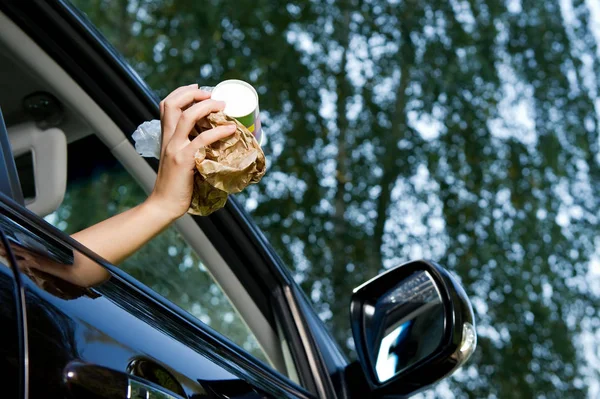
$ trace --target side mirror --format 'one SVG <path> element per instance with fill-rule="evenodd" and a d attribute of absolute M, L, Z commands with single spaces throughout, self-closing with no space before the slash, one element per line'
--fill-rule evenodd
<path fill-rule="evenodd" d="M 466 362 L 475 350 L 477 339 L 472 305 L 462 287 L 447 271 L 436 263 L 424 261 L 414 261 L 395 267 L 367 282 L 354 290 L 350 308 L 352 329 L 358 356 L 370 390 L 374 397 L 400 397 L 416 393 L 448 376 Z"/>

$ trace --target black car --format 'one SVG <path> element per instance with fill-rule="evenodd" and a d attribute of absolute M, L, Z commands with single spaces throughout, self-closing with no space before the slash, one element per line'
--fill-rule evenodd
<path fill-rule="evenodd" d="M 262 358 L 208 326 L 194 311 L 180 307 L 123 270 L 110 264 L 51 224 L 49 215 L 59 207 L 69 186 L 84 178 L 98 178 L 97 168 L 117 166 L 147 190 L 152 187 L 158 163 L 137 156 L 130 135 L 141 122 L 158 117 L 158 99 L 94 29 L 64 1 L 1 2 L 0 6 L 0 105 L 5 119 L 0 118 L 0 268 L 2 397 L 11 398 L 293 398 L 353 398 L 410 396 L 449 375 L 469 358 L 476 345 L 473 310 L 461 286 L 435 262 L 415 261 L 392 269 L 348 293 L 349 312 L 359 361 L 348 362 L 262 233 L 234 199 L 230 199 L 225 208 L 208 217 L 185 216 L 176 224 L 178 239 L 188 244 L 186 251 L 199 256 L 237 312 L 246 325 L 264 354 Z M 60 269 L 74 267 L 74 251 L 104 266 L 111 274 L 110 280 L 93 287 L 78 286 L 60 279 Z"/>

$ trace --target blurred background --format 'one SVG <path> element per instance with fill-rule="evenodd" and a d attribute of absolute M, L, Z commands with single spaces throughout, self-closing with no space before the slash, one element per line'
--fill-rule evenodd
<path fill-rule="evenodd" d="M 236 197 L 264 232 L 347 355 L 356 358 L 349 325 L 348 303 L 353 288 L 387 268 L 418 257 L 437 260 L 459 277 L 473 301 L 480 343 L 473 359 L 459 372 L 423 397 L 600 398 L 600 165 L 598 120 L 600 113 L 600 3 L 596 0 L 316 0 L 300 2 L 281 0 L 228 1 L 120 0 L 76 0 L 78 6 L 161 98 L 182 84 L 212 85 L 232 77 L 249 81 L 259 93 L 269 171 L 262 181 Z M 175 232 L 167 230 L 150 252 L 141 252 L 122 267 L 260 357 L 260 350 L 215 284 L 196 294 L 206 277 L 194 254 L 179 244 Z M 89 218 L 99 220 L 144 200 L 144 194 L 125 174 L 102 172 L 69 191 L 64 204 L 50 219 L 66 232 L 81 229 L 69 216 L 88 208 L 100 213 Z M 88 206 L 92 201 L 108 202 L 109 207 Z"/>

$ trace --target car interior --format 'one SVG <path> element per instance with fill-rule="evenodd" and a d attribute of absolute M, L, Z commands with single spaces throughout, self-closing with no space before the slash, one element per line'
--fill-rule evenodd
<path fill-rule="evenodd" d="M 48 55 L 42 50 L 17 26 L 0 12 L 0 106 L 6 122 L 8 133 L 16 163 L 27 208 L 42 218 L 50 215 L 62 204 L 68 183 L 90 174 L 99 165 L 121 164 L 148 194 L 152 189 L 156 174 L 149 164 L 140 156 L 125 135 L 117 126 L 77 83 Z M 241 281 L 237 278 L 191 216 L 187 215 L 176 222 L 176 228 L 197 254 L 256 338 L 272 366 L 280 372 L 297 381 L 294 365 L 286 348 L 285 339 L 272 328 L 252 300 Z"/>

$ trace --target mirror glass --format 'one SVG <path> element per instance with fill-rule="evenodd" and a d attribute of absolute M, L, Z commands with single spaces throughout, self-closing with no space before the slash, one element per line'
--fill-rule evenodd
<path fill-rule="evenodd" d="M 444 336 L 445 315 L 443 302 L 435 282 L 429 273 L 425 271 L 419 271 L 410 275 L 380 297 L 374 305 L 365 310 L 369 320 L 365 320 L 373 328 L 366 328 L 372 332 L 372 357 L 375 361 L 376 374 L 380 382 L 385 382 L 409 367 L 432 354 L 440 345 Z"/>

